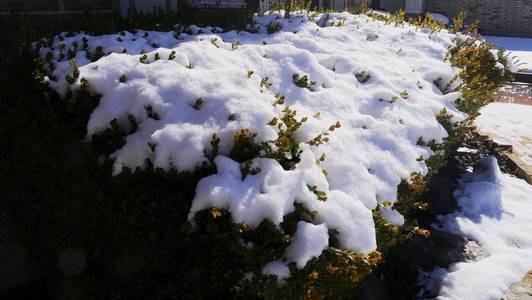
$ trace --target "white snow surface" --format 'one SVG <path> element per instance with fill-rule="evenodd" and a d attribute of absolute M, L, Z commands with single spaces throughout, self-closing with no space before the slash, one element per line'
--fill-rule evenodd
<path fill-rule="evenodd" d="M 311 224 L 300 220 L 297 225 L 297 231 L 293 237 L 290 245 L 286 250 L 285 255 L 288 261 L 292 261 L 296 262 L 298 268 L 303 268 L 306 264 L 307 261 L 314 257 L 318 257 L 324 249 L 328 248 L 328 240 L 329 238 L 326 224 L 317 225 Z"/>
<path fill-rule="evenodd" d="M 481 114 L 475 121 L 479 132 L 489 136 L 496 142 L 500 144 L 509 145 L 513 145 L 513 152 L 518 156 L 520 160 L 528 166 L 532 168 L 532 106 L 528 105 L 508 103 L 493 103 L 488 105 L 480 110 Z"/>
<path fill-rule="evenodd" d="M 276 275 L 279 282 L 283 282 L 285 278 L 286 278 L 290 277 L 290 271 L 288 267 L 280 260 L 275 260 L 277 261 L 272 261 L 266 264 L 263 268 L 262 273 L 268 275 Z"/>
<path fill-rule="evenodd" d="M 325 176 L 320 168 L 315 164 L 316 158 L 311 151 L 309 146 L 304 144 L 300 161 L 294 170 L 284 170 L 278 162 L 272 159 L 262 158 L 255 159 L 254 164 L 262 170 L 257 174 L 247 176 L 242 180 L 239 163 L 221 155 L 214 159 L 219 173 L 206 177 L 200 181 L 196 189 L 196 196 L 193 202 L 189 216 L 191 220 L 196 212 L 209 207 L 227 208 L 232 214 L 233 219 L 237 223 L 245 222 L 253 227 L 258 226 L 263 219 L 267 219 L 278 225 L 283 221 L 283 216 L 294 210 L 294 201 L 304 204 L 307 209 L 318 212 L 315 221 L 319 224 L 326 224 L 330 228 L 339 228 L 339 239 L 343 246 L 357 252 L 370 252 L 376 248 L 375 233 L 371 211 L 364 206 L 358 198 L 353 198 L 339 190 L 330 190 Z M 314 193 L 309 190 L 308 185 L 316 186 L 318 190 L 327 192 L 327 201 L 320 201 Z"/>
<path fill-rule="evenodd" d="M 510 52 L 510 57 L 515 57 L 519 60 L 518 63 L 517 69 L 529 72 L 532 72 L 532 38 L 519 38 L 515 37 L 493 36 L 483 36 L 487 41 L 494 44 L 498 48 L 503 48 Z"/>
<path fill-rule="evenodd" d="M 451 24 L 451 23 L 448 17 L 442 14 L 436 13 L 431 13 L 435 21 L 440 22 L 448 26 Z"/>
<path fill-rule="evenodd" d="M 477 261 L 456 263 L 450 266 L 447 271 L 440 269 L 435 270 L 435 277 L 443 277 L 442 285 L 438 299 L 478 299 L 495 300 L 502 299 L 505 293 L 513 283 L 520 281 L 523 277 L 532 267 L 532 199 L 532 186 L 522 180 L 501 172 L 495 158 L 491 157 L 481 162 L 474 172 L 466 175 L 461 179 L 461 188 L 454 192 L 461 211 L 448 215 L 440 216 L 438 220 L 446 231 L 463 236 L 478 243 L 489 255 Z"/>
<path fill-rule="evenodd" d="M 383 205 L 379 206 L 379 210 L 381 214 L 381 218 L 382 217 L 387 220 L 392 224 L 396 226 L 400 226 L 404 225 L 404 220 L 405 222 L 404 216 L 400 214 L 396 209 L 395 211 L 392 207 L 386 206 L 381 206 Z"/>
<path fill-rule="evenodd" d="M 294 210 L 294 202 L 299 202 L 317 213 L 313 229 L 295 234 L 294 242 L 313 241 L 286 253 L 285 261 L 291 259 L 301 266 L 323 246 L 323 228 L 339 230 L 340 245 L 350 250 L 366 253 L 376 249 L 375 231 L 371 212 L 381 200 L 396 201 L 398 184 L 413 172 L 427 173 L 427 167 L 420 157 L 427 158 L 433 154 L 430 148 L 416 145 L 418 139 L 441 141 L 448 134 L 435 117 L 444 107 L 459 120 L 464 117 L 452 104 L 461 94 L 457 92 L 444 95 L 432 82 L 440 78 L 444 86 L 460 72 L 443 59 L 457 35 L 415 28 L 407 24 L 388 25 L 365 16 L 346 13 L 320 14 L 310 20 L 305 12 L 300 12 L 285 20 L 277 13 L 255 18 L 256 24 L 252 26 L 258 33 L 233 31 L 222 33 L 213 28 L 190 27 L 187 33 L 139 31 L 93 37 L 82 33 L 53 40 L 53 47 L 38 50 L 43 58 L 51 51 L 56 68 L 53 72 L 58 81 L 48 80 L 49 84 L 64 96 L 69 89 L 78 89 L 81 77 L 89 80 L 89 91 L 102 96 L 87 125 L 87 138 L 108 128 L 112 120 L 117 119 L 120 126 L 128 127 L 128 116 L 132 115 L 139 123 L 138 130 L 127 137 L 126 145 L 112 154 L 115 174 L 121 172 L 123 166 L 144 168 L 147 158 L 157 167 L 189 171 L 201 165 L 212 154 L 211 137 L 216 133 L 221 138 L 219 154 L 215 161 L 218 173 L 200 180 L 189 217 L 200 209 L 212 206 L 229 209 L 234 220 L 256 226 L 265 218 L 279 226 L 283 216 Z M 298 118 L 309 117 L 295 137 L 303 148 L 302 161 L 291 170 L 285 170 L 273 159 L 257 158 L 253 163 L 262 171 L 242 178 L 239 164 L 227 157 L 232 147 L 234 134 L 244 128 L 257 133 L 257 143 L 277 139 L 278 129 L 267 124 L 272 118 L 282 116 L 283 105 L 274 105 L 276 92 L 286 96 L 285 104 L 298 111 Z M 72 86 L 63 79 L 71 70 L 68 60 L 59 61 L 59 45 L 64 42 L 66 52 L 78 43 L 76 59 L 81 74 Z M 316 147 L 305 144 L 338 120 L 342 127 L 333 132 L 329 143 Z M 91 53 L 101 46 L 105 56 L 91 63 L 81 46 L 85 36 Z M 311 90 L 296 86 L 292 80 L 293 74 L 308 75 L 313 84 Z M 281 31 L 266 35 L 267 24 L 280 21 Z M 314 186 L 328 195 L 325 201 L 320 201 L 308 186 Z M 355 75 L 364 71 L 370 75 L 368 82 L 359 82 Z M 149 118 L 146 107 L 151 107 L 160 119 Z M 318 166 L 315 161 L 325 152 L 328 158 Z M 143 49 L 148 56 L 147 63 L 139 62 Z M 401 223 L 401 218 L 394 213 L 389 215 L 395 223 Z M 267 78 L 272 87 L 261 86 L 261 80 Z M 171 51 L 175 51 L 175 59 L 168 59 Z M 125 82 L 120 82 L 121 75 L 125 75 Z"/>

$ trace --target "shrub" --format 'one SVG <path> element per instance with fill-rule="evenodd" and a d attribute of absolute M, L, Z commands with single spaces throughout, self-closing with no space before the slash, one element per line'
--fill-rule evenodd
<path fill-rule="evenodd" d="M 478 21 L 474 21 L 467 26 L 466 28 L 465 23 L 465 22 L 468 16 L 468 15 L 467 11 L 462 9 L 457 16 L 454 17 L 452 27 L 450 28 L 450 32 L 453 33 L 460 33 L 458 32 L 467 33 L 476 33 L 478 29 Z"/>
<path fill-rule="evenodd" d="M 331 247 L 323 251 L 319 258 L 314 258 L 308 262 L 306 266 L 300 270 L 296 269 L 295 265 L 290 266 L 292 276 L 280 285 L 276 278 L 269 276 L 260 275 L 252 282 L 245 282 L 239 293 L 241 297 L 246 299 L 253 298 L 276 299 L 351 299 L 357 288 L 358 284 L 362 282 L 364 278 L 368 276 L 381 260 L 381 255 L 377 252 L 373 252 L 367 255 L 361 255 L 348 251 Z"/>
<path fill-rule="evenodd" d="M 355 74 L 355 76 L 356 78 L 359 83 L 365 83 L 371 79 L 371 74 L 369 72 L 365 71 L 361 71 Z"/>
<path fill-rule="evenodd" d="M 379 13 L 374 13 L 370 11 L 369 16 L 375 20 L 379 21 L 383 21 L 387 25 L 391 24 L 398 25 L 404 23 L 405 19 L 405 15 L 406 15 L 404 10 L 401 9 L 396 12 L 392 14 L 386 15 Z"/>
<path fill-rule="evenodd" d="M 305 88 L 311 91 L 314 91 L 314 87 L 316 83 L 315 81 L 311 81 L 309 77 L 310 76 L 306 74 L 302 76 L 299 74 L 293 74 L 292 79 L 294 84 L 299 87 L 301 88 Z"/>
<path fill-rule="evenodd" d="M 273 21 L 269 23 L 267 27 L 267 33 L 270 34 L 280 31 L 282 28 L 282 23 L 278 21 Z"/>
<path fill-rule="evenodd" d="M 433 14 L 427 13 L 422 17 L 423 16 L 419 16 L 416 18 L 411 18 L 407 21 L 411 24 L 418 28 L 426 28 L 431 29 L 432 32 L 438 32 L 445 28 L 446 26 L 444 23 L 436 21 L 432 15 Z"/>
<path fill-rule="evenodd" d="M 456 103 L 457 108 L 467 113 L 474 118 L 481 107 L 493 101 L 491 93 L 503 83 L 511 79 L 512 75 L 509 69 L 509 57 L 501 49 L 495 57 L 492 53 L 493 46 L 485 41 L 468 37 L 461 39 L 457 39 L 454 47 L 449 50 L 446 58 L 453 66 L 461 69 L 459 76 L 463 83 L 460 89 L 462 96 Z"/>

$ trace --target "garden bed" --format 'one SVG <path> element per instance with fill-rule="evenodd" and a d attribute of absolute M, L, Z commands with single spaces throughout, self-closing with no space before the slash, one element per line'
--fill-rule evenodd
<path fill-rule="evenodd" d="M 348 298 L 356 293 L 357 285 L 378 268 L 398 244 L 415 236 L 426 238 L 429 234 L 418 221 L 426 207 L 426 184 L 457 148 L 470 120 L 489 99 L 490 91 L 509 75 L 507 57 L 492 55 L 489 48 L 456 31 L 450 32 L 429 18 L 406 23 L 403 16 L 332 14 L 296 12 L 285 18 L 281 13 L 258 17 L 246 30 L 223 32 L 218 27 L 178 27 L 173 31 L 130 30 L 102 36 L 70 31 L 32 44 L 39 54 L 35 76 L 47 86 L 35 84 L 26 72 L 19 75 L 20 82 L 32 82 L 26 90 L 8 86 L 8 113 L 3 129 L 7 135 L 4 180 L 10 188 L 3 191 L 10 220 L 21 234 L 53 297 L 167 297 L 200 298 L 211 295 L 271 298 L 316 297 Z M 74 269 L 59 264 L 65 257 L 80 261 Z M 30 52 L 21 52 L 25 57 L 25 71 L 32 67 Z"/>

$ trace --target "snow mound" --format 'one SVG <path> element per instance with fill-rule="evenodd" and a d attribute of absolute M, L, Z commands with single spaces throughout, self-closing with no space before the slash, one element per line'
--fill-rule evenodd
<path fill-rule="evenodd" d="M 429 148 L 417 145 L 417 139 L 442 141 L 448 134 L 434 117 L 444 108 L 454 114 L 457 121 L 464 116 L 452 104 L 461 95 L 457 92 L 444 95 L 433 83 L 460 85 L 459 80 L 451 81 L 459 71 L 443 60 L 455 36 L 446 31 L 432 32 L 405 24 L 389 25 L 366 16 L 346 13 L 318 14 L 295 13 L 287 20 L 280 14 L 273 13 L 257 18 L 249 30 L 257 32 L 233 31 L 222 33 L 213 28 L 190 27 L 185 33 L 140 31 L 101 36 L 91 36 L 80 33 L 70 37 L 64 35 L 54 40 L 51 46 L 39 48 L 41 57 L 56 64 L 47 82 L 61 94 L 80 87 L 82 78 L 89 82 L 88 91 L 102 95 L 87 125 L 88 138 L 108 128 L 113 120 L 127 128 L 132 116 L 138 124 L 137 130 L 129 135 L 124 146 L 110 156 L 114 161 L 114 172 L 119 174 L 125 165 L 132 169 L 145 167 L 147 158 L 157 167 L 189 172 L 208 160 L 214 152 L 210 142 L 214 133 L 220 137 L 218 157 L 214 160 L 218 173 L 200 180 L 189 216 L 191 220 L 199 209 L 214 206 L 228 209 L 235 221 L 257 226 L 265 217 L 278 226 L 284 215 L 293 211 L 295 201 L 317 213 L 314 225 L 299 225 L 293 243 L 285 255 L 302 266 L 325 247 L 325 229 L 338 229 L 341 246 L 354 251 L 366 253 L 376 249 L 375 231 L 371 212 L 381 200 L 396 201 L 398 184 L 413 172 L 428 172 L 423 159 L 434 154 Z M 235 133 L 245 128 L 257 134 L 256 142 L 267 142 L 278 138 L 278 128 L 267 123 L 275 117 L 280 118 L 285 104 L 296 110 L 299 117 L 309 117 L 294 137 L 303 149 L 301 160 L 292 170 L 284 170 L 274 159 L 256 158 L 253 163 L 261 169 L 259 173 L 243 177 L 238 163 L 227 157 L 233 146 Z M 330 142 L 319 147 L 304 144 L 339 120 L 341 127 L 332 134 Z M 79 66 L 79 76 L 71 86 L 64 76 L 73 72 L 65 55 L 69 50 Z M 405 222 L 396 211 L 383 213 L 396 225 Z M 326 201 L 319 200 L 310 187 L 327 193 Z M 316 161 L 325 152 L 328 158 L 318 166 Z M 286 98 L 283 105 L 274 105 L 281 94 Z M 283 273 L 273 265 L 266 272 Z M 94 61 L 94 57 L 95 53 L 104 56 Z M 295 82 L 306 77 L 305 84 Z"/>
<path fill-rule="evenodd" d="M 443 225 L 443 229 L 455 234 L 464 236 L 476 242 L 488 253 L 487 257 L 477 261 L 452 264 L 447 271 L 440 269 L 436 270 L 435 277 L 443 278 L 439 299 L 502 299 L 505 293 L 512 284 L 519 281 L 532 267 L 532 199 L 532 186 L 521 180 L 506 174 L 502 174 L 494 157 L 490 157 L 480 163 L 479 167 L 475 172 L 465 176 L 460 189 L 456 191 L 455 195 L 462 211 L 450 215 L 440 216 L 438 220 Z"/>
<path fill-rule="evenodd" d="M 328 237 L 327 227 L 325 224 L 315 225 L 302 221 L 297 223 L 297 230 L 292 242 L 286 250 L 285 254 L 288 260 L 296 262 L 298 268 L 302 268 L 307 264 L 305 263 L 313 257 L 318 257 L 323 250 L 327 248 L 329 236 Z"/>
<path fill-rule="evenodd" d="M 366 253 L 376 249 L 375 233 L 371 211 L 366 208 L 357 198 L 352 198 L 340 190 L 330 190 L 325 176 L 320 168 L 315 164 L 316 158 L 308 145 L 303 145 L 303 151 L 300 161 L 293 170 L 284 170 L 277 161 L 265 158 L 255 159 L 254 164 L 262 170 L 257 175 L 249 175 L 242 179 L 239 163 L 223 156 L 218 156 L 215 160 L 218 172 L 201 180 L 196 189 L 196 196 L 193 202 L 189 216 L 191 221 L 196 212 L 209 207 L 227 208 L 231 213 L 235 223 L 246 223 L 254 227 L 258 226 L 263 219 L 267 219 L 278 225 L 283 221 L 283 217 L 294 210 L 294 201 L 304 204 L 307 209 L 318 212 L 316 222 L 339 230 L 339 239 L 343 246 L 354 251 Z M 314 193 L 309 190 L 308 186 L 314 186 L 319 190 L 327 193 L 327 201 L 320 201 Z M 287 251 L 287 256 L 294 258 L 293 250 L 306 248 L 301 246 Z M 324 240 L 328 245 L 328 237 L 326 229 Z M 306 237 L 298 238 L 299 228 L 295 240 L 300 240 Z"/>

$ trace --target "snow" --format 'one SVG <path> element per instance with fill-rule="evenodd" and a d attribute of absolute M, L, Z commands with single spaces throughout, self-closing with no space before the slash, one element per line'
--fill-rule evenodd
<path fill-rule="evenodd" d="M 420 157 L 427 158 L 434 154 L 429 148 L 417 145 L 417 139 L 442 141 L 448 134 L 434 117 L 444 108 L 454 114 L 456 121 L 465 117 L 452 104 L 461 95 L 457 91 L 444 95 L 432 82 L 439 79 L 444 86 L 460 72 L 443 59 L 456 36 L 445 31 L 435 32 L 405 24 L 389 25 L 366 16 L 341 13 L 308 15 L 297 11 L 289 20 L 276 13 L 258 17 L 249 29 L 258 32 L 232 31 L 223 33 L 217 28 L 190 26 L 185 33 L 142 31 L 96 36 L 81 33 L 54 39 L 52 48 L 39 48 L 43 60 L 49 52 L 56 67 L 46 81 L 62 95 L 80 86 L 82 77 L 89 82 L 88 90 L 103 96 L 87 123 L 87 139 L 109 127 L 114 118 L 122 128 L 128 128 L 130 115 L 138 122 L 138 130 L 127 137 L 126 144 L 110 156 L 114 161 L 114 173 L 119 174 L 125 166 L 133 169 L 146 167 L 146 159 L 152 160 L 154 167 L 191 171 L 208 161 L 214 152 L 210 142 L 214 133 L 220 137 L 218 156 L 214 160 L 218 172 L 199 181 L 189 216 L 190 221 L 198 210 L 213 206 L 229 210 L 235 222 L 244 222 L 254 227 L 266 218 L 278 226 L 285 215 L 293 211 L 296 201 L 317 214 L 313 224 L 299 226 L 282 262 L 294 261 L 301 267 L 327 245 L 325 238 L 328 229 L 338 229 L 341 247 L 365 254 L 376 249 L 375 231 L 372 214 L 379 201 L 397 201 L 397 184 L 414 172 L 427 173 L 427 167 Z M 275 117 L 280 118 L 285 105 L 297 110 L 297 118 L 309 117 L 294 137 L 302 149 L 301 160 L 292 170 L 285 170 L 274 159 L 256 158 L 252 162 L 261 172 L 243 177 L 240 164 L 228 158 L 236 133 L 245 128 L 257 134 L 256 142 L 268 142 L 278 138 L 278 127 L 266 124 Z M 64 77 L 72 71 L 67 59 L 60 60 L 60 44 L 74 52 L 81 76 L 70 86 Z M 342 127 L 332 132 L 330 142 L 318 147 L 306 144 L 338 120 Z M 292 79 L 294 74 L 307 75 L 314 82 L 309 89 L 296 86 Z M 385 210 L 384 215 L 397 225 L 405 222 L 398 212 Z M 93 62 L 85 57 L 84 37 L 89 53 L 103 52 L 104 56 Z M 278 21 L 281 31 L 266 35 L 268 25 Z M 287 97 L 284 105 L 275 105 L 277 92 Z M 309 186 L 326 193 L 325 201 L 319 199 Z M 318 165 L 316 161 L 324 152 L 328 158 Z M 461 81 L 454 80 L 451 88 L 457 87 Z"/>
<path fill-rule="evenodd" d="M 500 299 L 512 284 L 521 280 L 524 275 L 532 268 L 532 202 L 532 186 L 520 179 L 501 173 L 495 158 L 491 157 L 481 162 L 474 172 L 464 176 L 461 181 L 461 187 L 454 193 L 461 211 L 449 215 L 439 216 L 438 220 L 444 230 L 467 238 L 476 242 L 486 251 L 488 256 L 477 261 L 464 262 L 453 264 L 446 270 L 440 268 L 434 271 L 433 277 L 442 279 L 439 299 Z"/>
<path fill-rule="evenodd" d="M 317 211 L 316 222 L 339 230 L 339 239 L 343 246 L 356 252 L 369 252 L 375 249 L 376 245 L 372 214 L 358 199 L 350 197 L 342 191 L 336 190 L 330 191 L 325 175 L 315 162 L 316 158 L 308 145 L 302 145 L 303 151 L 300 162 L 296 166 L 294 170 L 284 170 L 277 161 L 265 158 L 256 158 L 253 165 L 261 169 L 258 174 L 246 176 L 243 180 L 239 164 L 227 157 L 219 156 L 214 159 L 218 172 L 201 180 L 196 189 L 196 196 L 193 202 L 189 216 L 190 221 L 197 211 L 210 207 L 227 208 L 231 213 L 235 223 L 246 223 L 254 227 L 258 226 L 263 219 L 267 219 L 278 225 L 283 221 L 283 217 L 294 210 L 294 203 L 298 202 L 304 204 L 306 208 L 312 211 Z M 314 193 L 309 190 L 308 185 L 316 186 L 318 190 L 328 193 L 326 201 L 320 201 Z"/>
<path fill-rule="evenodd" d="M 519 59 L 519 64 L 518 69 L 523 71 L 532 72 L 532 38 L 502 37 L 504 36 L 483 36 L 487 41 L 495 44 L 496 48 L 503 48 L 510 52 L 510 57 L 514 56 Z"/>
<path fill-rule="evenodd" d="M 444 15 L 436 13 L 431 13 L 435 21 L 440 22 L 448 26 L 451 24 L 451 23 L 448 17 Z"/>
<path fill-rule="evenodd" d="M 461 147 L 457 149 L 457 152 L 462 153 L 477 153 L 478 151 L 479 150 L 465 147 Z"/>
<path fill-rule="evenodd" d="M 401 226 L 403 225 L 405 220 L 403 215 L 402 215 L 391 207 L 387 206 L 379 206 L 379 210 L 382 218 L 386 219 L 388 221 L 393 225 L 397 226 Z"/>
<path fill-rule="evenodd" d="M 239 164 L 229 158 L 220 155 L 214 159 L 218 172 L 201 180 L 196 189 L 196 196 L 193 202 L 189 216 L 191 220 L 196 212 L 209 207 L 227 208 L 231 213 L 236 223 L 244 222 L 254 227 L 258 226 L 263 219 L 267 219 L 278 225 L 283 221 L 283 216 L 293 210 L 294 199 L 312 201 L 315 196 L 305 185 L 311 183 L 322 190 L 327 190 L 327 182 L 323 174 L 316 164 L 303 161 L 297 165 L 295 170 L 284 170 L 280 164 L 275 160 L 264 158 L 255 159 L 254 164 L 262 170 L 258 174 L 246 176 L 243 180 Z M 312 163 L 314 156 L 307 150 L 306 154 Z M 293 193 L 287 195 L 286 190 L 293 190 Z"/>
<path fill-rule="evenodd" d="M 262 273 L 268 275 L 276 275 L 279 282 L 283 282 L 285 278 L 291 277 L 290 276 L 290 271 L 288 267 L 281 261 L 280 260 L 276 260 L 268 263 L 263 267 Z"/>
<path fill-rule="evenodd" d="M 475 120 L 479 133 L 490 136 L 496 142 L 500 144 L 509 145 L 513 145 L 513 151 L 523 163 L 532 168 L 532 106 L 528 105 L 515 104 L 511 103 L 493 103 L 488 105 L 480 110 L 481 115 Z"/>
<path fill-rule="evenodd" d="M 323 250 L 327 248 L 329 238 L 326 224 L 316 225 L 301 221 L 297 223 L 297 230 L 292 240 L 290 245 L 286 250 L 285 255 L 288 261 L 292 261 L 296 262 L 298 268 L 302 268 L 306 265 L 307 261 L 314 257 L 318 257 Z"/>

